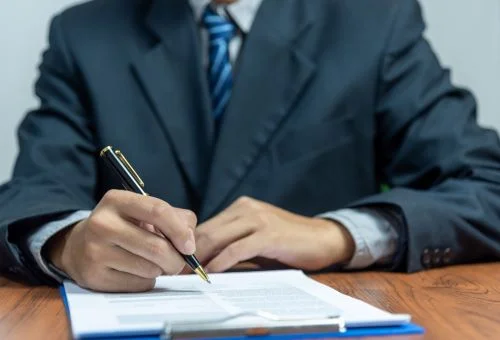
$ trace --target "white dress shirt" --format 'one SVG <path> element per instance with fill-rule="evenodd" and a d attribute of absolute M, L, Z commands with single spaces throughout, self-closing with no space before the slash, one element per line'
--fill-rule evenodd
<path fill-rule="evenodd" d="M 333 220 L 343 225 L 349 232 L 353 238 L 355 245 L 354 256 L 344 268 L 349 269 L 362 269 L 378 262 L 386 262 L 390 260 L 397 250 L 398 234 L 388 221 L 371 210 L 363 209 L 343 209 L 318 215 L 318 217 Z M 49 239 L 60 231 L 90 216 L 90 211 L 77 211 L 62 219 L 48 223 L 35 231 L 28 237 L 28 246 L 39 267 L 47 274 L 58 281 L 62 281 L 64 274 L 49 264 L 42 256 L 42 249 Z M 238 57 L 245 35 L 249 33 L 256 15 L 263 0 L 241 0 L 229 5 L 219 5 L 215 7 L 219 14 L 230 18 L 238 28 L 237 32 L 230 42 L 229 47 L 230 59 L 233 64 Z M 204 52 L 203 59 L 205 67 L 208 63 L 208 33 L 201 22 L 201 17 L 210 0 L 188 0 L 192 8 L 194 17 L 199 26 L 202 48 Z"/>

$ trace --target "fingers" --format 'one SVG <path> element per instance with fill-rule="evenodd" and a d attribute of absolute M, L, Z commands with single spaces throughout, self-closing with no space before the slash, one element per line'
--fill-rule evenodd
<path fill-rule="evenodd" d="M 163 269 L 159 266 L 141 257 L 131 253 L 119 247 L 115 246 L 106 248 L 103 258 L 103 265 L 111 269 L 130 274 L 147 279 L 154 279 L 162 275 Z"/>
<path fill-rule="evenodd" d="M 166 239 L 148 231 L 138 227 L 132 223 L 118 218 L 114 218 L 110 216 L 107 223 L 112 227 L 108 230 L 108 234 L 101 235 L 114 245 L 122 248 L 128 252 L 140 257 L 154 264 L 162 269 L 165 274 L 174 275 L 181 271 L 185 264 L 184 260 L 170 242 Z"/>
<path fill-rule="evenodd" d="M 154 233 L 158 235 L 159 236 L 163 236 L 163 234 L 161 234 L 161 232 L 152 225 L 144 222 L 139 222 L 138 225 L 141 228 L 152 233 Z"/>
<path fill-rule="evenodd" d="M 179 208 L 175 208 L 178 212 L 183 220 L 187 223 L 188 227 L 192 229 L 194 233 L 197 223 L 197 219 L 195 214 L 191 211 L 186 209 Z M 153 233 L 165 239 L 165 235 L 162 234 L 160 230 L 151 224 L 140 221 L 137 221 L 138 225 L 143 229 Z"/>
<path fill-rule="evenodd" d="M 93 290 L 107 292 L 143 292 L 152 290 L 154 288 L 156 281 L 154 278 L 150 279 L 140 277 L 127 273 L 118 271 L 113 269 L 107 268 L 104 274 L 102 279 L 92 287 Z"/>
<path fill-rule="evenodd" d="M 205 263 L 215 256 L 219 252 L 233 243 L 252 234 L 254 231 L 254 226 L 250 223 L 244 223 L 247 221 L 240 221 L 239 219 L 229 220 L 224 224 L 218 222 L 219 218 L 215 217 L 215 218 L 199 226 L 195 233 L 198 245 L 197 258 L 203 263 Z"/>
<path fill-rule="evenodd" d="M 254 235 L 249 237 L 244 238 L 233 243 L 228 246 L 215 257 L 205 268 L 209 272 L 222 272 L 227 270 L 239 263 L 256 257 L 260 255 L 265 243 L 260 237 Z"/>
<path fill-rule="evenodd" d="M 226 209 L 213 218 L 198 226 L 195 233 L 196 237 L 196 241 L 199 246 L 197 254 L 198 259 L 203 263 L 208 262 L 222 250 L 231 244 L 254 233 L 263 226 L 262 220 L 261 205 L 259 201 L 246 197 L 241 197 L 234 202 Z"/>
<path fill-rule="evenodd" d="M 172 275 L 180 272 L 185 265 L 185 261 L 179 253 L 192 254 L 195 250 L 193 231 L 197 223 L 196 216 L 191 211 L 175 208 L 161 200 L 124 191 L 111 190 L 101 200 L 90 216 L 73 226 L 58 245 L 57 257 L 61 259 L 58 263 L 65 272 L 81 286 L 101 291 L 122 292 L 144 291 L 153 288 L 156 278 L 163 273 Z"/>
<path fill-rule="evenodd" d="M 188 227 L 194 231 L 197 225 L 197 219 L 196 215 L 193 211 L 185 209 L 179 208 L 175 208 L 178 213 L 187 225 Z"/>
<path fill-rule="evenodd" d="M 195 216 L 175 208 L 163 201 L 153 197 L 140 195 L 124 191 L 115 190 L 111 190 L 101 199 L 101 204 L 113 207 L 119 215 L 126 219 L 132 219 L 153 225 L 161 231 L 174 245 L 181 253 L 188 255 L 193 254 L 196 250 L 196 246 L 194 238 L 193 230 L 196 223 Z"/>

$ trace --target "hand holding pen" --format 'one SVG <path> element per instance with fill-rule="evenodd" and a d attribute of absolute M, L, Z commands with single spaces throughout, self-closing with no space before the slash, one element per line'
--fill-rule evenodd
<path fill-rule="evenodd" d="M 144 196 L 148 196 L 144 189 L 144 183 L 138 174 L 125 157 L 119 150 L 113 150 L 112 146 L 107 146 L 101 151 L 100 156 L 107 161 L 108 166 L 113 170 L 120 179 L 125 189 Z M 194 254 L 195 248 L 193 229 L 192 231 L 191 229 L 192 239 L 188 240 L 189 243 L 193 242 L 193 245 L 182 245 L 177 249 L 193 249 L 191 253 L 190 250 L 186 253 L 179 252 L 181 255 L 192 270 L 202 278 L 206 282 L 210 283 L 209 279 L 205 271 L 197 259 Z M 166 234 L 159 228 L 158 232 L 165 236 L 170 240 L 169 233 Z"/>
<path fill-rule="evenodd" d="M 197 222 L 194 214 L 189 211 L 173 207 L 160 199 L 122 190 L 110 190 L 90 213 L 80 212 L 80 221 L 62 231 L 50 240 L 45 249 L 45 256 L 54 267 L 83 287 L 98 291 L 115 292 L 138 292 L 153 289 L 157 276 L 178 274 L 186 264 L 186 260 L 182 255 L 192 255 L 195 251 L 194 229 Z M 142 227 L 140 222 L 153 226 L 166 237 L 161 237 Z"/>

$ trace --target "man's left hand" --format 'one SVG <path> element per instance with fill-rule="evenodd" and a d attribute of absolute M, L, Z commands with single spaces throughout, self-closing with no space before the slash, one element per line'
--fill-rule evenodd
<path fill-rule="evenodd" d="M 339 223 L 329 220 L 301 216 L 249 197 L 241 197 L 225 210 L 211 219 L 198 226 L 195 233 L 195 237 L 197 245 L 197 257 L 202 263 L 206 264 L 205 269 L 210 272 L 223 272 L 242 262 L 261 257 L 277 261 L 288 266 L 305 270 L 319 270 L 335 264 L 347 262 L 352 258 L 354 251 L 354 242 L 349 232 Z"/>

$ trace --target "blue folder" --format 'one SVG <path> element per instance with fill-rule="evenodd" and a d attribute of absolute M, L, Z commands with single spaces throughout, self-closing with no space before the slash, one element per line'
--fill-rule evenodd
<path fill-rule="evenodd" d="M 342 338 L 357 337 L 390 336 L 423 334 L 424 330 L 422 327 L 412 323 L 397 326 L 369 327 L 349 328 L 344 332 L 313 334 L 293 334 L 279 335 L 259 336 L 258 340 L 281 340 L 304 339 Z M 119 334 L 102 336 L 98 334 L 90 334 L 80 339 L 97 340 L 160 340 L 160 334 L 145 331 L 145 332 L 130 334 Z M 63 286 L 60 286 L 60 292 L 69 320 L 71 317 L 66 292 Z M 240 336 L 236 337 L 224 337 L 223 340 L 234 340 L 255 339 L 255 336 L 250 337 L 246 336 Z M 210 340 L 214 338 L 207 338 L 204 340 Z"/>

